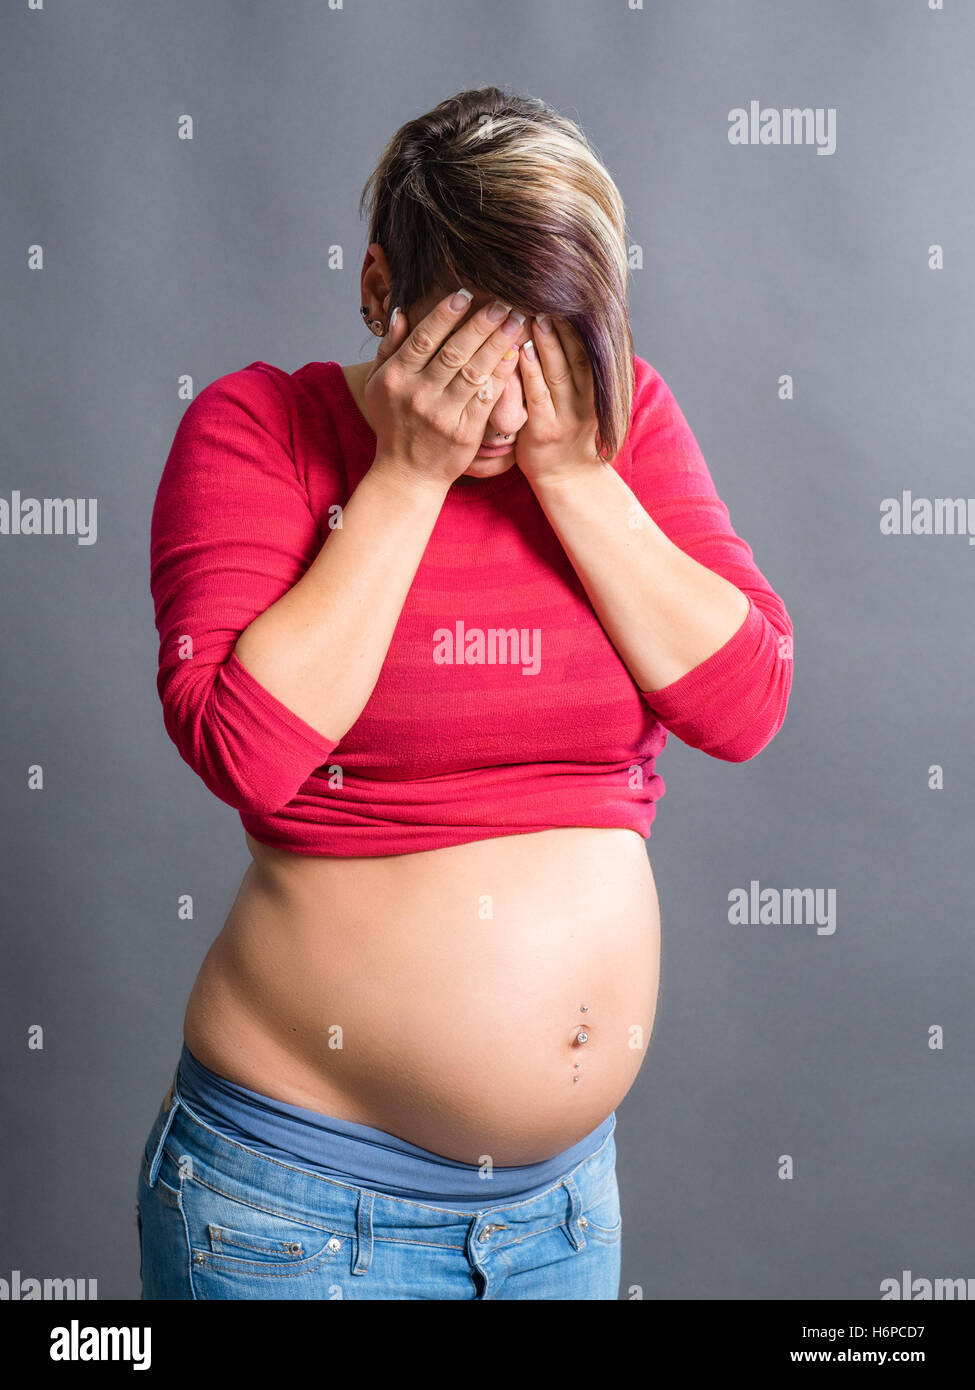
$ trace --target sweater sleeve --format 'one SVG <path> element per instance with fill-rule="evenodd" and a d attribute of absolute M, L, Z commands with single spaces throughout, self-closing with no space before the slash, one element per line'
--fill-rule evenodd
<path fill-rule="evenodd" d="M 235 654 L 236 640 L 251 622 L 296 583 L 323 543 L 291 450 L 291 425 L 287 404 L 269 369 L 253 364 L 208 384 L 185 409 L 163 470 L 151 520 L 150 582 L 160 643 L 157 685 L 167 731 L 182 757 L 217 797 L 238 810 L 262 815 L 282 809 L 337 745 L 298 716 L 257 681 Z"/>
<path fill-rule="evenodd" d="M 646 511 L 672 542 L 701 564 L 733 583 L 749 600 L 748 612 L 738 630 L 714 653 L 673 683 L 654 691 L 640 691 L 662 725 L 687 744 L 722 760 L 740 762 L 754 757 L 772 740 L 784 721 L 792 682 L 792 623 L 784 603 L 757 566 L 750 545 L 734 532 L 726 504 L 719 498 L 701 450 L 673 394 L 655 369 L 638 357 L 629 443 L 631 463 L 630 487 Z"/>

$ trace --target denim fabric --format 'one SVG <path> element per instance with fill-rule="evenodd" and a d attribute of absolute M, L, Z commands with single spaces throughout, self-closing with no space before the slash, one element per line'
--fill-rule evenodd
<path fill-rule="evenodd" d="M 141 1246 L 142 1298 L 147 1300 L 284 1299 L 470 1299 L 618 1299 L 622 1225 L 615 1165 L 615 1122 L 598 1148 L 537 1196 L 484 1206 L 476 1212 L 398 1197 L 324 1176 L 258 1152 L 217 1132 L 192 1114 L 174 1086 L 159 1110 L 145 1147 L 138 1180 L 137 1207 Z"/>

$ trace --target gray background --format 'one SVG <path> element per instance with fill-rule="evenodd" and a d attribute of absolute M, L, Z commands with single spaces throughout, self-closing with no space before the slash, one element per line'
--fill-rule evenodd
<path fill-rule="evenodd" d="M 661 1004 L 647 1060 L 617 1119 L 624 1217 L 623 1297 L 714 1299 L 878 1298 L 884 1276 L 972 1276 L 972 772 L 970 731 L 972 551 L 963 537 L 882 536 L 879 504 L 886 495 L 966 496 L 972 467 L 972 7 L 950 0 L 941 14 L 921 0 L 682 0 L 682 4 L 443 0 L 250 3 L 47 0 L 41 12 L 5 6 L 3 46 L 3 494 L 98 496 L 98 544 L 61 537 L 0 537 L 3 628 L 3 1210 L 0 1275 L 97 1277 L 99 1297 L 138 1298 L 135 1187 L 140 1152 L 177 1058 L 185 998 L 249 860 L 238 821 L 183 764 L 166 736 L 154 685 L 157 651 L 148 583 L 148 525 L 157 482 L 182 411 L 176 378 L 190 372 L 196 388 L 259 357 L 284 367 L 372 355 L 358 315 L 359 191 L 392 130 L 456 90 L 495 82 L 539 95 L 582 123 L 618 182 L 645 266 L 631 277 L 635 349 L 664 375 L 692 425 L 735 526 L 788 606 L 796 628 L 796 681 L 784 730 L 753 762 L 727 765 L 671 740 L 659 764 L 667 785 L 649 847 L 661 895 L 664 935 Z M 837 150 L 728 144 L 728 111 L 755 98 L 768 106 L 837 107 Z M 750 882 L 837 890 L 838 929 L 728 925 L 728 892 Z M 26 791 L 26 766 L 44 764 L 44 791 Z M 176 920 L 178 894 L 194 895 L 195 920 Z M 44 271 L 26 270 L 28 245 L 44 245 Z M 795 376 L 796 400 L 776 398 L 781 372 Z M 929 764 L 945 766 L 945 790 L 927 790 Z M 927 269 L 929 244 L 945 246 L 946 269 Z M 29 1025 L 44 1025 L 44 1051 L 27 1051 Z M 176 140 L 180 114 L 193 115 L 195 139 Z M 777 1177 L 778 1155 L 793 1155 L 795 1180 Z M 930 1025 L 945 1027 L 944 1051 L 928 1049 Z M 344 247 L 344 269 L 328 269 L 327 247 Z"/>

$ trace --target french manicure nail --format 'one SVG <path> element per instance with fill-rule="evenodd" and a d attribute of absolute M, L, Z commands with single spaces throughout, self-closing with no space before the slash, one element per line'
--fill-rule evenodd
<path fill-rule="evenodd" d="M 456 312 L 462 310 L 473 298 L 473 293 L 463 288 L 459 288 L 455 292 L 449 302 L 449 307 Z"/>
<path fill-rule="evenodd" d="M 537 316 L 535 321 L 542 332 L 548 333 L 552 331 L 552 325 L 550 317 L 546 314 L 541 314 Z"/>

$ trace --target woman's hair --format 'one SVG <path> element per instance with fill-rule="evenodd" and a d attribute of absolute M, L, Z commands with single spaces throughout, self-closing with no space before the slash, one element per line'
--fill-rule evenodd
<path fill-rule="evenodd" d="M 359 210 L 369 203 L 369 240 L 383 246 L 391 276 L 391 304 L 409 308 L 429 295 L 462 285 L 497 296 L 532 316 L 546 312 L 565 318 L 581 337 L 592 367 L 599 453 L 609 461 L 619 452 L 629 428 L 633 388 L 633 347 L 626 302 L 628 268 L 623 203 L 614 181 L 580 128 L 543 101 L 490 86 L 457 94 L 402 127 L 393 135 L 363 190 Z"/>

